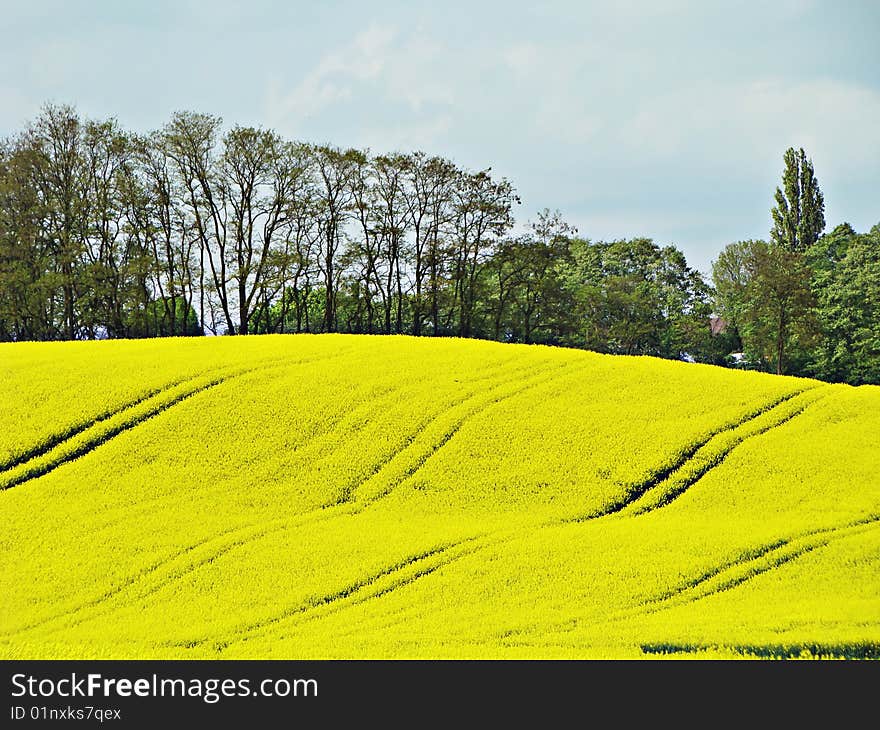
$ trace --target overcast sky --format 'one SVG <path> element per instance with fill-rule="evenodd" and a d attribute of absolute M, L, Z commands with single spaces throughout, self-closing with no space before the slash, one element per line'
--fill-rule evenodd
<path fill-rule="evenodd" d="M 773 191 L 781 176 L 783 151 L 801 145 L 812 159 L 825 196 L 829 228 L 845 220 L 861 231 L 880 221 L 880 2 L 812 2 L 805 0 L 709 3 L 697 0 L 580 2 L 289 2 L 262 0 L 105 0 L 0 0 L 0 136 L 16 132 L 48 101 L 71 103 L 88 117 L 115 116 L 127 128 L 144 131 L 162 126 L 174 110 L 190 109 L 221 115 L 226 123 L 270 126 L 289 138 L 383 151 L 423 149 L 473 169 L 488 167 L 513 181 L 523 200 L 516 217 L 523 222 L 545 207 L 557 209 L 592 240 L 645 235 L 683 248 L 693 266 L 705 271 L 722 247 L 733 240 L 768 237 Z"/>

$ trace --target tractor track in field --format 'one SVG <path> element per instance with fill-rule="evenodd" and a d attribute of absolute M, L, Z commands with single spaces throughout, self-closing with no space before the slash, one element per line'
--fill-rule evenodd
<path fill-rule="evenodd" d="M 634 515 L 643 514 L 666 506 L 679 497 L 709 472 L 722 464 L 732 451 L 745 442 L 763 435 L 788 423 L 801 414 L 812 405 L 829 394 L 820 392 L 820 387 L 800 393 L 797 397 L 808 396 L 793 410 L 786 413 L 785 406 L 793 404 L 796 399 L 790 399 L 778 404 L 768 411 L 739 425 L 746 432 L 740 435 L 735 435 L 736 428 L 726 432 L 733 437 L 732 441 L 718 452 L 706 458 L 688 474 L 679 480 L 675 480 L 675 474 L 670 477 L 674 483 L 670 484 L 668 489 L 664 490 L 653 503 L 639 505 L 637 501 L 631 504 Z M 748 429 L 761 416 L 772 416 L 781 411 L 779 415 L 772 418 L 770 422 L 753 430 Z M 692 464 L 699 455 L 699 450 L 687 463 Z M 705 445 L 711 447 L 711 441 Z"/>
<path fill-rule="evenodd" d="M 752 548 L 746 549 L 736 558 L 728 560 L 653 597 L 646 598 L 601 618 L 602 622 L 613 623 L 630 620 L 682 606 L 731 590 L 761 575 L 827 546 L 834 541 L 862 534 L 876 528 L 880 522 L 880 515 L 876 514 L 835 526 L 811 529 Z M 642 650 L 648 653 L 681 653 L 719 647 L 702 646 L 689 649 L 683 646 L 661 643 L 654 645 L 643 645 Z M 543 631 L 569 633 L 575 630 L 582 619 L 571 618 L 542 626 Z M 539 625 L 531 623 L 504 632 L 501 638 L 512 646 L 521 644 L 511 638 L 532 632 Z"/>
<path fill-rule="evenodd" d="M 350 410 L 342 410 L 327 421 L 322 428 L 291 448 L 291 452 L 305 452 L 320 446 L 320 441 L 330 435 L 334 427 L 347 420 L 351 420 L 356 423 L 350 430 L 346 431 L 346 437 L 360 433 L 367 424 L 356 424 L 362 416 L 371 412 L 380 404 L 399 395 L 399 390 L 393 387 L 382 391 L 380 395 L 368 398 Z M 141 500 L 131 505 L 133 509 L 142 510 L 152 505 L 166 501 L 166 495 L 162 495 L 146 500 Z M 99 531 L 130 518 L 130 513 L 117 518 L 109 520 L 94 528 Z M 315 512 L 337 506 L 339 501 L 326 502 L 315 508 L 308 510 L 308 513 Z M 492 377 L 491 373 L 467 381 L 466 385 L 471 385 Z M 358 481 L 366 481 L 374 472 L 368 476 Z M 504 360 L 501 365 L 508 364 Z M 299 513 L 299 517 L 307 513 Z"/>
<path fill-rule="evenodd" d="M 229 640 L 215 643 L 214 648 L 219 654 L 233 644 L 242 642 L 282 624 L 291 624 L 295 626 L 308 621 L 320 619 L 338 612 L 388 595 L 462 559 L 488 548 L 498 547 L 520 535 L 518 530 L 496 530 L 493 532 L 475 535 L 448 542 L 440 546 L 410 556 L 354 582 L 335 592 L 292 606 L 269 618 L 249 624 L 241 629 L 231 632 L 235 635 Z M 191 648 L 208 644 L 211 638 L 181 642 L 174 642 L 162 645 L 182 648 Z M 396 573 L 404 573 L 388 585 L 372 590 L 381 579 L 391 577 Z"/>
<path fill-rule="evenodd" d="M 114 598 L 128 592 L 134 592 L 133 598 L 140 600 L 155 594 L 235 549 L 247 546 L 265 537 L 298 527 L 307 522 L 317 521 L 347 514 L 343 512 L 334 514 L 318 508 L 297 516 L 303 519 L 283 520 L 277 519 L 269 522 L 251 523 L 236 526 L 204 538 L 171 553 L 98 596 L 72 607 L 11 631 L 0 633 L 0 637 L 8 637 L 69 618 L 66 627 L 74 626 L 105 614 L 118 607 L 107 605 Z M 178 566 L 173 563 L 224 538 L 234 538 L 203 555 L 199 555 L 194 562 Z M 159 581 L 143 587 L 143 581 L 158 575 Z M 314 520 L 316 512 L 322 512 L 318 520 Z M 168 569 L 167 574 L 161 574 L 162 569 Z"/>
<path fill-rule="evenodd" d="M 6 472 L 27 462 L 43 456 L 64 442 L 107 420 L 139 405 L 152 398 L 170 390 L 198 376 L 190 376 L 173 380 L 147 391 L 112 410 L 108 410 L 96 416 L 93 420 L 73 425 L 55 434 L 51 434 L 32 447 L 0 464 L 0 477 Z"/>
<path fill-rule="evenodd" d="M 316 361 L 330 360 L 345 354 L 341 352 L 328 357 L 308 358 L 291 362 L 288 358 L 271 358 L 246 368 L 226 368 L 222 366 L 210 369 L 203 373 L 169 383 L 89 422 L 64 431 L 51 437 L 15 460 L 0 471 L 0 491 L 5 491 L 42 476 L 93 451 L 113 438 L 146 422 L 181 402 L 235 378 L 285 365 L 298 365 Z M 178 387 L 182 391 L 169 399 L 162 398 L 169 396 Z M 107 423 L 117 418 L 122 420 L 114 425 Z M 81 443 L 73 444 L 78 438 L 84 439 Z"/>
<path fill-rule="evenodd" d="M 444 432 L 441 438 L 430 445 L 426 453 L 419 455 L 388 488 L 376 495 L 360 501 L 347 500 L 321 506 L 300 515 L 298 519 L 270 524 L 248 524 L 227 530 L 179 550 L 148 569 L 85 604 L 42 620 L 38 623 L 17 629 L 14 633 L 28 630 L 65 618 L 73 618 L 75 625 L 107 612 L 101 609 L 96 613 L 87 609 L 104 607 L 108 610 L 114 610 L 105 603 L 130 590 L 137 590 L 136 597 L 141 599 L 154 594 L 235 549 L 246 546 L 271 535 L 307 523 L 344 515 L 356 515 L 387 495 L 398 485 L 413 475 L 458 432 L 467 419 L 499 403 L 534 387 L 551 382 L 564 373 L 567 364 L 563 364 L 548 376 L 544 372 L 513 392 L 505 394 L 466 413 Z M 138 584 L 179 559 L 214 541 L 233 536 L 240 536 L 181 569 L 177 569 L 153 585 L 138 590 Z M 419 435 L 446 413 L 474 398 L 487 395 L 485 391 L 465 397 L 444 409 L 413 434 L 404 450 L 396 452 L 388 459 L 379 464 L 373 472 L 358 484 L 363 484 L 381 472 L 384 467 L 417 441 Z M 497 384 L 490 390 L 496 390 L 515 381 L 515 376 Z M 793 394 L 769 407 L 774 407 L 799 394 Z M 475 551 L 490 545 L 475 545 Z M 769 411 L 766 406 L 758 415 Z M 437 569 L 432 567 L 425 575 Z M 384 577 L 384 573 L 373 580 Z"/>
<path fill-rule="evenodd" d="M 867 517 L 841 525 L 810 530 L 748 550 L 735 559 L 721 564 L 655 597 L 638 605 L 639 613 L 654 613 L 672 607 L 694 602 L 732 589 L 758 576 L 826 546 L 833 541 L 870 531 L 880 523 L 880 515 L 872 515 Z"/>
<path fill-rule="evenodd" d="M 300 443 L 289 449 L 294 452 L 302 452 L 314 447 L 317 442 L 329 435 L 333 428 L 347 419 L 357 420 L 364 413 L 368 413 L 374 409 L 378 403 L 383 403 L 387 398 L 391 398 L 397 395 L 399 391 L 392 387 L 382 391 L 380 395 L 366 399 L 356 407 L 347 411 L 343 409 L 332 417 L 327 419 L 326 423 L 322 423 L 322 429 L 310 435 Z M 162 503 L 167 500 L 167 496 L 163 494 L 153 498 L 134 502 L 129 506 L 133 509 L 142 510 L 158 503 Z M 108 520 L 92 528 L 96 531 L 104 530 L 119 522 L 131 519 L 131 514 L 126 514 L 117 518 Z M 314 358 L 297 361 L 293 364 L 300 364 L 330 359 L 336 356 L 328 358 Z M 285 363 L 283 359 L 268 365 L 267 370 Z M 355 426 L 349 434 L 355 434 L 360 432 L 364 426 Z M 483 376 L 474 380 L 476 382 L 488 376 Z M 0 472 L 0 481 L 2 481 L 2 472 Z M 178 384 L 184 381 L 177 381 L 174 385 Z"/>
<path fill-rule="evenodd" d="M 107 603 L 130 590 L 136 590 L 134 598 L 143 600 L 235 549 L 309 522 L 361 513 L 413 476 L 456 435 L 468 420 L 509 399 L 573 372 L 566 361 L 547 372 L 543 370 L 509 393 L 496 392 L 519 381 L 515 375 L 478 392 L 472 392 L 439 410 L 407 437 L 406 445 L 379 462 L 369 474 L 342 488 L 341 498 L 296 516 L 300 519 L 241 525 L 207 537 L 176 552 L 83 605 L 10 632 L 7 636 L 70 617 L 75 625 L 116 609 Z M 818 394 L 822 386 L 789 393 L 749 413 L 737 423 L 722 426 L 688 449 L 672 464 L 630 488 L 623 499 L 598 513 L 560 521 L 581 522 L 623 512 L 634 516 L 665 507 L 722 462 L 735 447 L 793 419 L 819 398 L 808 399 L 790 412 L 787 407 L 807 393 Z M 219 654 L 231 645 L 291 623 L 311 620 L 382 597 L 476 551 L 505 541 L 491 541 L 495 534 L 485 534 L 453 542 L 408 557 L 333 592 L 287 608 L 278 614 L 239 629 L 229 641 L 214 645 Z M 841 527 L 818 530 L 760 547 L 652 600 L 648 604 L 675 601 L 675 605 L 697 600 L 730 588 L 851 533 L 854 528 L 871 529 L 880 517 L 873 517 Z M 3 484 L 4 471 L 0 469 L 0 491 L 42 475 L 97 448 L 105 442 L 198 393 L 273 364 L 269 363 L 219 376 L 155 405 L 148 402 L 194 382 L 198 377 L 176 381 L 82 427 L 51 445 L 41 444 L 41 451 L 6 468 L 5 472 L 42 457 L 110 419 L 143 406 L 150 406 L 140 418 L 124 420 L 72 449 L 47 468 L 41 463 L 16 482 Z M 182 558 L 224 537 L 228 541 L 217 549 L 173 571 L 151 586 L 136 585 Z M 437 428 L 442 434 L 423 445 L 419 439 L 458 408 L 465 412 L 456 414 L 450 425 Z M 361 487 L 375 479 L 380 479 L 387 468 L 392 471 L 383 489 L 367 495 L 359 494 Z M 718 438 L 734 435 L 730 443 L 707 459 L 700 452 Z M 211 637 L 183 643 L 177 642 L 162 645 L 191 648 L 211 643 Z M 791 555 L 784 549 L 815 535 L 819 539 Z M 699 589 L 713 585 L 716 578 L 722 586 L 701 594 Z M 400 577 L 378 587 L 377 583 L 401 573 Z M 754 427 L 761 417 L 769 417 L 769 423 Z M 462 384 L 473 385 L 491 375 Z M 846 535 L 829 534 L 846 529 Z M 650 610 L 658 611 L 668 607 L 664 605 Z M 320 438 L 323 431 L 306 442 Z M 512 372 L 531 369 L 528 365 Z M 665 486 L 656 500 L 657 489 Z M 351 410 L 339 419 L 352 416 Z M 726 572 L 737 573 L 725 579 Z"/>
<path fill-rule="evenodd" d="M 332 436 L 334 441 L 340 441 L 339 433 L 333 433 L 339 426 L 346 424 L 342 438 L 348 438 L 361 433 L 369 424 L 369 416 L 388 400 L 392 400 L 400 396 L 402 389 L 398 386 L 389 386 L 382 390 L 380 394 L 364 398 L 362 402 L 348 410 L 342 409 L 337 413 L 321 422 L 321 430 L 294 447 L 291 452 L 304 452 L 317 447 L 322 439 Z M 484 368 L 489 371 L 462 382 L 463 387 L 471 388 L 481 382 L 491 378 L 498 367 L 503 367 L 512 362 L 516 362 L 516 358 L 510 358 Z M 355 489 L 359 483 L 368 479 L 396 454 L 393 454 L 382 462 L 368 475 L 354 481 L 352 485 L 343 487 L 343 492 L 351 488 Z M 418 436 L 418 432 L 408 437 L 407 446 Z M 326 502 L 323 506 L 327 507 L 335 505 L 338 501 Z M 446 408 L 454 407 L 461 401 L 456 401 Z M 443 408 L 438 415 L 447 410 Z M 518 368 L 513 372 L 519 372 Z"/>
<path fill-rule="evenodd" d="M 553 382 L 569 370 L 569 362 L 563 362 L 549 373 L 543 372 L 529 378 L 519 387 L 510 392 L 492 397 L 493 392 L 522 380 L 516 377 L 508 378 L 494 385 L 490 388 L 471 395 L 442 410 L 410 436 L 407 446 L 393 454 L 374 468 L 373 472 L 348 491 L 344 492 L 340 501 L 344 503 L 358 500 L 358 491 L 371 480 L 378 478 L 384 469 L 392 466 L 393 462 L 399 459 L 404 461 L 412 456 L 407 452 L 419 449 L 418 437 L 426 431 L 441 418 L 457 408 L 467 407 L 467 410 L 453 421 L 452 425 L 445 429 L 440 437 L 431 443 L 406 466 L 403 471 L 379 492 L 363 497 L 359 500 L 365 507 L 386 497 L 398 486 L 413 476 L 457 434 L 468 420 L 484 413 L 489 409 L 534 388 Z M 469 401 L 478 401 L 470 407 L 466 406 Z M 478 402 L 488 397 L 488 402 Z"/>
<path fill-rule="evenodd" d="M 441 545 L 404 558 L 392 564 L 350 583 L 338 590 L 290 607 L 268 618 L 249 624 L 233 633 L 231 639 L 215 643 L 214 648 L 220 654 L 231 645 L 246 641 L 263 632 L 277 628 L 281 625 L 296 624 L 304 621 L 325 616 L 387 595 L 437 571 L 470 554 L 476 549 L 455 551 L 479 539 L 479 537 L 470 537 Z M 191 648 L 209 643 L 211 638 L 186 642 L 174 642 L 173 646 Z M 377 588 L 376 584 L 383 579 L 391 578 L 400 573 L 404 574 L 387 584 Z"/>
<path fill-rule="evenodd" d="M 701 440 L 689 446 L 671 465 L 656 472 L 644 480 L 629 487 L 621 497 L 598 511 L 563 519 L 561 523 L 581 523 L 621 513 L 635 515 L 645 514 L 670 504 L 713 469 L 722 463 L 735 448 L 748 440 L 759 436 L 792 420 L 823 395 L 811 400 L 805 396 L 813 396 L 823 390 L 823 386 L 816 386 L 785 395 L 752 411 L 735 423 L 728 423 L 714 430 Z M 707 455 L 703 451 L 711 451 L 714 443 L 722 441 L 727 438 L 732 438 L 718 453 Z M 790 406 L 799 397 L 807 401 L 790 412 L 786 412 L 786 406 Z M 750 431 L 757 421 L 764 417 L 770 417 L 770 423 Z M 773 418 L 774 414 L 782 413 L 781 417 Z M 737 431 L 744 432 L 738 436 Z"/>
<path fill-rule="evenodd" d="M 172 390 L 163 390 L 158 394 L 112 416 L 93 423 L 89 427 L 81 429 L 73 436 L 59 442 L 54 447 L 0 475 L 0 491 L 10 489 L 47 474 L 59 467 L 86 455 L 117 436 L 157 416 L 175 405 L 225 382 L 231 378 L 251 371 L 246 371 L 212 378 L 205 382 L 189 387 L 168 400 L 159 400 L 160 396 L 168 394 Z M 114 417 L 122 417 L 122 422 L 102 429 L 102 424 Z M 72 446 L 70 442 L 78 437 L 84 437 L 83 442 Z M 126 417 L 127 410 L 134 412 Z M 9 471 L 20 471 L 16 474 L 10 474 Z M 89 433 L 93 428 L 97 432 L 93 434 Z M 155 399 L 157 403 L 150 403 Z M 139 411 L 139 407 L 145 408 Z"/>
<path fill-rule="evenodd" d="M 355 502 L 358 490 L 365 484 L 379 475 L 396 460 L 404 460 L 409 456 L 408 452 L 418 448 L 418 438 L 441 418 L 457 408 L 464 406 L 467 402 L 489 394 L 505 386 L 518 381 L 521 373 L 529 371 L 533 369 L 530 364 L 512 369 L 504 380 L 499 381 L 482 390 L 466 392 L 464 396 L 456 398 L 431 415 L 413 431 L 406 436 L 404 446 L 390 454 L 373 465 L 369 473 L 353 481 L 342 488 L 339 498 L 326 506 Z M 477 382 L 490 378 L 491 373 L 473 382 Z"/>
<path fill-rule="evenodd" d="M 234 532 L 240 531 L 241 527 L 236 527 L 198 541 L 150 565 L 140 572 L 130 577 L 124 582 L 111 588 L 102 594 L 67 610 L 50 615 L 32 623 L 20 626 L 13 630 L 0 633 L 0 637 L 9 637 L 44 626 L 50 623 L 74 616 L 91 608 L 97 607 L 130 589 L 137 583 L 147 578 L 171 562 L 194 551 L 208 543 Z M 80 618 L 84 621 L 94 617 L 93 615 Z M 80 621 L 70 624 L 76 625 Z"/>

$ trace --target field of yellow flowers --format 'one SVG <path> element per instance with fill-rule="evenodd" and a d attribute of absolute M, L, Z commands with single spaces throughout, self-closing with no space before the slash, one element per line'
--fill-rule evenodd
<path fill-rule="evenodd" d="M 102 342 L 0 344 L 0 658 L 304 658 L 879 657 L 880 648 L 880 386 L 859 388 L 647 358 L 609 356 L 574 350 L 451 339 L 302 335 Z"/>

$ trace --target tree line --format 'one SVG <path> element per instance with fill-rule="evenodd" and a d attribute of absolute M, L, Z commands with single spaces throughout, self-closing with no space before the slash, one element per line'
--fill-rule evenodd
<path fill-rule="evenodd" d="M 224 132 L 220 118 L 191 112 L 176 113 L 164 127 L 149 134 L 130 133 L 113 120 L 83 120 L 72 107 L 49 105 L 19 133 L 0 143 L 0 339 L 7 341 L 297 332 L 346 332 L 468 337 L 579 347 L 610 353 L 643 354 L 725 364 L 731 351 L 743 350 L 742 365 L 851 381 L 878 382 L 876 342 L 862 339 L 855 355 L 841 354 L 841 341 L 850 342 L 852 321 L 843 313 L 867 282 L 876 287 L 877 229 L 862 236 L 840 227 L 826 237 L 811 163 L 792 150 L 785 160 L 799 171 L 778 193 L 772 243 L 746 241 L 729 246 L 715 263 L 712 284 L 689 266 L 680 250 L 643 238 L 595 242 L 583 237 L 556 212 L 544 210 L 520 233 L 515 233 L 514 210 L 520 201 L 512 182 L 485 170 L 466 170 L 447 159 L 422 152 L 383 154 L 286 140 L 270 129 L 236 126 Z M 862 311 L 861 328 L 875 331 L 876 300 Z M 709 327 L 713 314 L 721 314 L 726 327 Z"/>

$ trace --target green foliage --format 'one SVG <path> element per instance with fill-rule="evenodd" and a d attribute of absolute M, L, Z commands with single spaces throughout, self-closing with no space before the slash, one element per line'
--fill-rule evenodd
<path fill-rule="evenodd" d="M 819 328 L 815 311 L 815 300 L 811 287 L 811 251 L 825 226 L 823 196 L 819 188 L 811 160 L 807 159 L 804 150 L 789 148 L 784 155 L 783 185 L 775 191 L 776 206 L 771 210 L 773 222 L 769 244 L 759 240 L 743 241 L 728 245 L 713 264 L 713 280 L 716 288 L 718 309 L 740 338 L 748 362 L 774 369 L 776 373 L 803 373 L 808 364 L 810 350 L 818 342 Z"/>
<path fill-rule="evenodd" d="M 804 358 L 804 350 L 814 342 L 817 327 L 813 313 L 813 299 L 810 288 L 810 271 L 802 254 L 759 240 L 749 240 L 728 245 L 713 265 L 713 275 L 720 314 L 735 328 L 742 341 L 747 361 L 764 364 L 778 373 L 798 372 L 798 363 Z"/>
<path fill-rule="evenodd" d="M 572 263 L 565 267 L 566 282 L 574 293 L 579 319 L 580 345 L 600 351 L 622 354 L 648 354 L 677 359 L 685 352 L 705 362 L 716 359 L 710 338 L 711 291 L 699 274 L 688 266 L 682 253 L 671 246 L 661 248 L 650 239 L 640 238 L 607 243 L 578 239 L 572 241 Z"/>
<path fill-rule="evenodd" d="M 197 313 L 191 304 L 180 297 L 173 299 L 167 297 L 160 300 L 154 300 L 149 303 L 143 312 L 131 315 L 133 320 L 129 327 L 130 336 L 151 337 L 180 336 L 200 336 L 204 334 L 203 330 L 199 323 Z"/>
<path fill-rule="evenodd" d="M 869 383 L 880 383 L 880 225 L 874 226 L 869 234 L 858 234 L 846 222 L 821 238 L 808 254 L 812 274 L 812 286 L 817 302 L 817 314 L 823 338 L 814 351 L 808 371 L 819 378 L 856 384 Z"/>
<path fill-rule="evenodd" d="M 748 364 L 781 372 L 813 376 L 824 380 L 854 384 L 880 383 L 880 242 L 880 225 L 865 234 L 856 233 L 849 224 L 844 223 L 822 237 L 803 254 L 761 241 L 742 241 L 727 246 L 712 266 L 719 312 L 741 340 Z"/>
<path fill-rule="evenodd" d="M 783 189 L 777 187 L 775 195 L 776 205 L 772 210 L 773 226 L 771 233 L 771 242 L 791 252 L 804 252 L 817 241 L 825 227 L 824 210 L 824 199 L 814 172 L 812 160 L 807 159 L 804 150 L 789 148 L 784 155 Z"/>
<path fill-rule="evenodd" d="M 570 236 L 577 231 L 565 222 L 558 211 L 553 213 L 545 209 L 531 227 L 531 233 L 514 239 L 501 241 L 485 269 L 491 291 L 493 315 L 492 332 L 493 339 L 506 341 L 556 343 L 564 341 L 565 333 L 571 329 L 575 298 L 569 288 L 565 287 L 564 270 L 571 265 Z"/>

